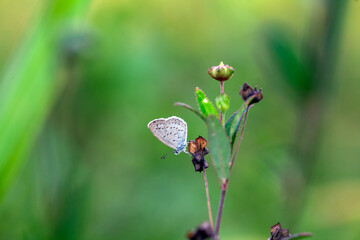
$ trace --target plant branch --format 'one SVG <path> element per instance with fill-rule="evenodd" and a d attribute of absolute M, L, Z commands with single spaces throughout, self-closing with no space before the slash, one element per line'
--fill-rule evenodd
<path fill-rule="evenodd" d="M 312 233 L 309 233 L 305 232 L 303 233 L 291 234 L 290 237 L 286 238 L 289 239 L 287 240 L 294 239 L 302 237 L 307 237 L 312 236 Z"/>
<path fill-rule="evenodd" d="M 191 107 L 191 106 L 184 103 L 179 102 L 175 102 L 174 104 L 175 106 L 179 106 L 187 109 L 193 112 L 197 115 L 205 122 L 206 122 L 206 118 L 198 111 Z"/>
<path fill-rule="evenodd" d="M 227 186 L 228 182 L 225 182 L 223 186 L 222 184 L 222 187 L 220 199 L 218 211 L 217 216 L 213 239 L 216 240 L 218 240 L 219 239 L 218 234 L 219 236 L 219 232 L 221 220 L 222 214 L 224 203 L 225 198 L 227 190 Z"/>
<path fill-rule="evenodd" d="M 211 229 L 213 229 L 213 221 L 211 207 L 209 193 L 208 185 L 205 169 L 203 170 L 204 178 L 205 186 L 207 201 L 208 212 L 210 224 L 211 225 Z"/>

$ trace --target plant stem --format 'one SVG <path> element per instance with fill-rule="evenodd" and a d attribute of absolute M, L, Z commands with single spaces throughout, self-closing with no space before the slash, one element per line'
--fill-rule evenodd
<path fill-rule="evenodd" d="M 213 221 L 211 207 L 209 193 L 208 185 L 205 169 L 203 170 L 204 176 L 205 188 L 206 192 L 207 202 L 208 212 L 210 224 L 212 229 L 213 229 Z"/>
<path fill-rule="evenodd" d="M 220 81 L 220 94 L 224 94 L 224 82 L 222 81 Z M 223 114 L 220 110 L 220 124 L 223 125 Z"/>
<path fill-rule="evenodd" d="M 237 154 L 240 146 L 240 144 L 242 140 L 243 135 L 246 122 L 249 108 L 249 107 L 248 105 L 245 112 L 244 121 L 242 128 L 237 144 L 235 151 L 231 160 L 230 168 L 230 172 L 231 171 Z"/>
<path fill-rule="evenodd" d="M 305 233 L 307 232 L 303 233 L 291 234 L 290 237 L 286 238 L 289 239 L 295 239 L 301 237 L 305 237 L 312 236 L 312 233 Z"/>
<path fill-rule="evenodd" d="M 225 198 L 227 190 L 227 181 L 222 187 L 220 199 L 218 211 L 217 216 L 215 228 L 214 235 L 214 240 L 218 240 L 219 239 L 218 234 L 219 236 L 219 232 L 221 220 L 222 214 L 224 203 Z"/>
<path fill-rule="evenodd" d="M 227 181 L 222 185 L 221 189 L 221 193 L 219 205 L 216 222 L 214 233 L 213 240 L 219 240 L 219 232 L 222 214 L 224 203 L 225 198 L 227 190 L 228 184 L 228 178 Z M 234 163 L 234 161 L 238 152 L 243 135 L 247 117 L 249 107 L 248 105 L 245 112 L 244 121 L 241 132 L 239 138 L 234 154 L 231 160 L 230 168 L 230 172 Z"/>

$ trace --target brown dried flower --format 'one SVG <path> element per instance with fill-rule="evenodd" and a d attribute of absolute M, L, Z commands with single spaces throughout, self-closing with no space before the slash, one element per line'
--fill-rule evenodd
<path fill-rule="evenodd" d="M 239 93 L 244 101 L 251 97 L 255 97 L 250 101 L 249 105 L 252 104 L 256 103 L 261 101 L 263 97 L 261 90 L 262 89 L 258 90 L 256 85 L 254 88 L 254 89 L 249 85 L 246 83 L 245 82 L 241 88 L 240 93 Z"/>
<path fill-rule="evenodd" d="M 289 230 L 287 229 L 282 229 L 280 223 L 278 223 L 273 226 L 272 226 L 270 230 L 271 232 L 271 237 L 267 240 L 288 240 L 302 238 L 307 237 L 311 237 L 312 235 L 313 234 L 308 232 L 304 232 L 293 234 L 289 234 Z"/>
<path fill-rule="evenodd" d="M 213 234 L 212 231 L 210 224 L 208 222 L 204 222 L 193 231 L 189 231 L 187 234 L 187 238 L 190 240 L 204 240 L 210 238 L 212 235 Z"/>
<path fill-rule="evenodd" d="M 283 240 L 287 239 L 290 235 L 289 234 L 289 230 L 287 229 L 282 229 L 280 223 L 278 223 L 274 225 L 270 228 L 271 233 L 271 237 L 267 240 Z"/>
<path fill-rule="evenodd" d="M 188 149 L 189 153 L 193 156 L 192 163 L 194 164 L 195 170 L 196 171 L 201 172 L 209 166 L 208 162 L 204 159 L 204 156 L 208 154 L 209 152 L 208 148 L 206 147 L 207 143 L 206 139 L 202 138 L 204 137 L 199 136 L 199 137 L 194 140 L 196 141 L 189 141 Z"/>

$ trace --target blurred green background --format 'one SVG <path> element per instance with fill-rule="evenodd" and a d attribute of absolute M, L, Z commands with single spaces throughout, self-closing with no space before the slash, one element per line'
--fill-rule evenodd
<path fill-rule="evenodd" d="M 213 101 L 219 92 L 218 83 L 207 75 L 207 69 L 221 61 L 234 67 L 236 72 L 233 78 L 225 83 L 225 90 L 232 99 L 229 114 L 243 103 L 238 93 L 243 82 L 261 87 L 265 98 L 250 111 L 242 145 L 231 176 L 220 233 L 222 239 L 267 239 L 270 235 L 269 228 L 279 221 L 292 232 L 313 232 L 315 239 L 360 239 L 360 110 L 358 96 L 360 88 L 360 2 L 353 0 L 253 0 L 198 1 L 134 0 L 52 0 L 1 0 L 0 5 L 0 218 L 0 239 L 184 239 L 186 233 L 208 218 L 202 174 L 195 173 L 188 154 L 169 155 L 165 161 L 158 158 L 170 150 L 153 136 L 146 126 L 151 119 L 176 115 L 186 120 L 189 128 L 188 138 L 193 139 L 200 135 L 206 137 L 207 130 L 202 121 L 189 111 L 173 106 L 173 102 L 180 101 L 195 106 L 194 88 L 199 85 Z M 220 191 L 214 170 L 210 167 L 208 174 L 213 213 L 216 213 Z"/>

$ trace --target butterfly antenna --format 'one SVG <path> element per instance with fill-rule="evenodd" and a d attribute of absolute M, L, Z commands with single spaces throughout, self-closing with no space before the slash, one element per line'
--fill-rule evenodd
<path fill-rule="evenodd" d="M 160 159 L 165 159 L 167 156 L 169 154 L 175 151 L 176 150 L 173 150 L 169 152 L 162 156 Z"/>

